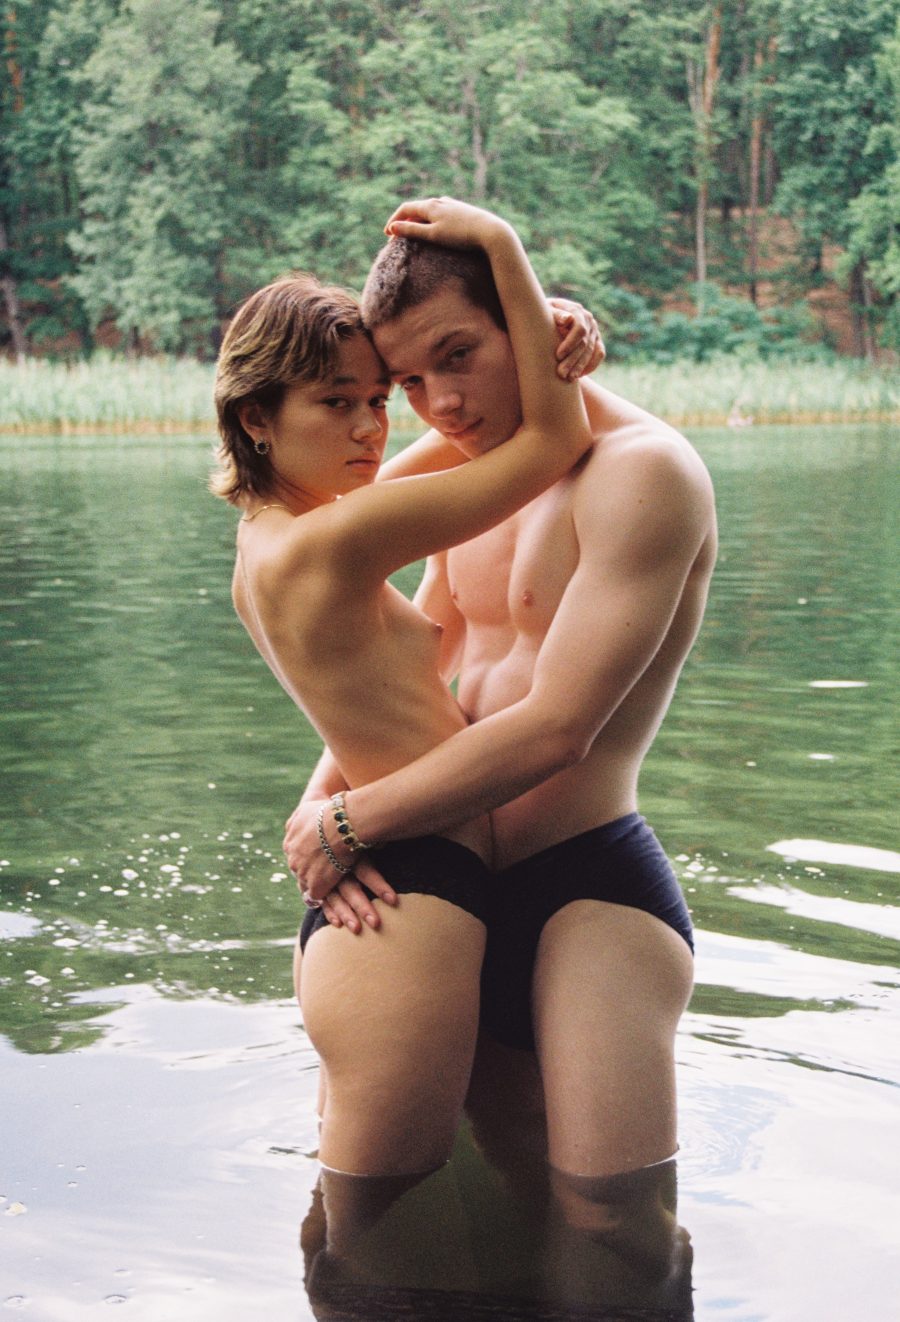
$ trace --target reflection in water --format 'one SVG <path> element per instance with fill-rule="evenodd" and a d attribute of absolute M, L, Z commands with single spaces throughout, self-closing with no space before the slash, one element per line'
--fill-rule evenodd
<path fill-rule="evenodd" d="M 691 1282 L 692 1253 L 688 1233 L 676 1221 L 676 1165 L 674 1159 L 627 1175 L 594 1179 L 544 1170 L 534 1172 L 529 1189 L 518 1179 L 515 1195 L 485 1162 L 464 1133 L 449 1164 L 427 1177 L 357 1177 L 323 1169 L 300 1233 L 307 1294 L 317 1320 L 373 1322 L 380 1318 L 545 1320 L 634 1318 L 654 1322 L 689 1322 L 693 1317 Z"/>
<path fill-rule="evenodd" d="M 234 521 L 205 493 L 206 440 L 0 439 L 9 498 L 0 509 L 0 1131 L 3 1147 L 0 1193 L 1 1304 L 47 1322 L 90 1322 L 123 1297 L 130 1322 L 242 1322 L 257 1315 L 311 1322 L 299 1285 L 296 1227 L 314 1184 L 316 1063 L 290 998 L 290 952 L 300 904 L 280 853 L 281 825 L 317 755 L 317 742 L 235 623 L 229 597 Z M 896 598 L 894 431 L 882 428 L 756 429 L 695 437 L 716 484 L 723 544 L 706 623 L 642 776 L 643 807 L 675 862 L 698 928 L 696 993 L 680 1034 L 680 1207 L 696 1250 L 697 1315 L 725 1322 L 808 1322 L 812 1318 L 889 1318 L 896 1312 L 897 1100 L 900 1066 L 895 810 L 897 645 L 889 626 Z M 631 1290 L 636 1270 L 605 1236 L 570 1223 L 535 1146 L 510 1141 L 508 1109 L 495 1108 L 498 1121 L 459 1143 L 450 1167 L 400 1196 L 344 1257 L 324 1247 L 321 1215 L 303 1230 L 320 1310 L 330 1280 L 332 1318 L 344 1273 L 352 1318 L 475 1317 L 532 1318 L 594 1317 L 689 1317 L 677 1287 L 665 1306 Z M 363 1307 L 354 1272 L 376 1282 Z M 392 1276 L 372 1276 L 386 1244 Z"/>
<path fill-rule="evenodd" d="M 766 848 L 783 856 L 810 862 L 823 862 L 887 872 L 900 872 L 900 855 L 897 851 L 875 848 L 867 846 L 816 840 L 795 839 L 775 842 Z"/>

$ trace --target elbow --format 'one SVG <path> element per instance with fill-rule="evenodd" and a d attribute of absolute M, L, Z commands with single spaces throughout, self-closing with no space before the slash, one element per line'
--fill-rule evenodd
<path fill-rule="evenodd" d="M 584 731 L 563 723 L 558 723 L 541 738 L 537 745 L 546 764 L 545 772 L 547 776 L 557 774 L 581 763 L 587 755 L 593 741 L 585 736 Z"/>

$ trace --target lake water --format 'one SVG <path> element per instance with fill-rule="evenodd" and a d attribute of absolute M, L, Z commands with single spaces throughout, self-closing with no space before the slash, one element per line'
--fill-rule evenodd
<path fill-rule="evenodd" d="M 81 1322 L 117 1307 L 133 1322 L 231 1322 L 260 1314 L 298 1322 L 312 1317 L 298 1235 L 315 1231 L 316 1060 L 290 995 L 290 949 L 300 904 L 280 854 L 281 826 L 316 756 L 316 742 L 252 649 L 229 608 L 234 514 L 204 494 L 208 443 L 199 439 L 1 439 L 0 674 L 3 689 L 0 853 L 0 1309 L 40 1322 Z M 640 1300 L 562 1292 L 528 1311 L 521 1263 L 547 1247 L 464 1135 L 451 1168 L 406 1197 L 407 1254 L 393 1246 L 391 1285 L 319 1311 L 322 1317 L 643 1317 L 758 1322 L 887 1322 L 898 1315 L 900 1007 L 896 728 L 897 429 L 833 428 L 697 432 L 693 438 L 715 476 L 723 544 L 706 624 L 642 779 L 642 805 L 678 868 L 698 927 L 697 990 L 679 1036 L 681 1138 L 678 1219 L 691 1237 L 693 1302 L 643 1310 Z"/>

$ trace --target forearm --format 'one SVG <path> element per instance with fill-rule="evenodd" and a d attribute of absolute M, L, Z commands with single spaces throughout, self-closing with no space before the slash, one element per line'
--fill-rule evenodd
<path fill-rule="evenodd" d="M 347 788 L 347 784 L 336 761 L 328 748 L 326 747 L 307 783 L 300 800 L 301 803 L 329 798 L 331 795 Z"/>
<path fill-rule="evenodd" d="M 517 797 L 580 759 L 584 751 L 563 726 L 526 699 L 462 730 L 409 765 L 381 779 L 351 791 L 347 796 L 347 809 L 360 839 L 376 842 L 447 830 Z"/>
<path fill-rule="evenodd" d="M 552 314 L 523 247 L 512 226 L 494 214 L 448 198 L 433 198 L 403 203 L 388 221 L 387 232 L 403 237 L 464 247 L 479 247 L 487 255 L 505 318 L 515 364 L 522 409 L 522 424 L 519 437 L 520 445 L 552 444 L 571 448 L 573 463 L 592 441 L 578 390 L 571 390 L 555 371 L 556 333 Z"/>
<path fill-rule="evenodd" d="M 546 394 L 545 389 L 530 391 L 528 384 L 532 374 L 537 374 L 543 387 L 554 384 L 551 379 L 555 377 L 555 352 L 557 337 L 551 311 L 521 241 L 513 228 L 506 222 L 496 219 L 496 228 L 490 230 L 484 244 L 505 318 L 519 378 L 519 388 L 523 398 L 523 409 L 529 401 L 529 395 L 533 395 L 535 409 Z M 555 391 L 562 397 L 566 390 L 565 383 L 557 382 Z"/>
<path fill-rule="evenodd" d="M 515 363 L 522 410 L 522 428 L 558 445 L 565 434 L 583 438 L 578 454 L 585 448 L 590 439 L 580 395 L 557 375 L 555 366 L 556 330 L 551 311 L 520 239 L 511 226 L 501 221 L 484 242 L 506 321 Z"/>

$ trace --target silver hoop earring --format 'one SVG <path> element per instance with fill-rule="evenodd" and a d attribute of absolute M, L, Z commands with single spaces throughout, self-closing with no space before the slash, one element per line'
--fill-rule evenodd
<path fill-rule="evenodd" d="M 267 438 L 258 438 L 260 439 L 255 439 L 253 443 L 255 452 L 259 455 L 263 456 L 268 454 L 270 450 L 270 443 Z"/>

